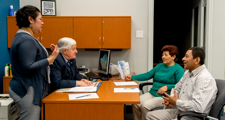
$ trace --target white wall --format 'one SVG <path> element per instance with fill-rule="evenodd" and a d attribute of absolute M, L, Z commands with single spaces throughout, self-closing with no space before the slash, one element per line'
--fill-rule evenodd
<path fill-rule="evenodd" d="M 212 69 L 210 71 L 212 74 L 214 78 L 221 79 L 225 79 L 225 10 L 224 5 L 225 7 L 225 1 L 223 0 L 213 0 L 213 25 L 212 30 L 213 28 L 212 41 L 212 61 L 211 65 Z"/>
<path fill-rule="evenodd" d="M 57 0 L 56 6 L 57 10 L 57 16 L 131 16 L 132 21 L 131 22 L 131 49 L 119 51 L 112 51 L 111 60 L 112 63 L 117 63 L 118 60 L 124 60 L 129 62 L 130 66 L 131 72 L 136 72 L 136 74 L 147 72 L 148 68 L 148 61 L 147 63 L 148 55 L 148 43 L 149 13 L 149 0 Z M 86 65 L 91 68 L 97 68 L 98 60 L 98 51 L 86 51 L 82 49 L 78 49 L 77 60 L 77 66 Z M 23 7 L 25 5 L 34 5 L 40 9 L 40 1 L 34 0 L 20 0 L 20 7 Z M 135 36 L 136 30 L 144 30 L 144 39 L 136 39 Z M 152 54 L 152 47 L 150 52 Z M 152 39 L 150 39 L 150 40 L 152 44 Z"/>
<path fill-rule="evenodd" d="M 60 16 L 132 16 L 132 26 L 131 37 L 132 45 L 131 49 L 127 50 L 119 51 L 113 51 L 111 60 L 113 64 L 120 60 L 124 59 L 130 63 L 131 71 L 136 72 L 136 74 L 142 73 L 147 71 L 148 62 L 148 56 L 150 61 L 153 56 L 152 53 L 152 48 L 150 48 L 148 52 L 148 46 L 152 47 L 151 44 L 153 42 L 151 37 L 148 33 L 148 26 L 149 28 L 153 27 L 152 23 L 151 15 L 153 11 L 151 4 L 153 0 L 93 0 L 57 0 L 57 15 Z M 216 78 L 225 79 L 225 27 L 225 0 L 213 0 L 213 8 L 212 43 L 211 48 L 212 48 L 211 52 L 212 60 L 209 64 L 210 64 L 210 71 L 215 79 Z M 79 50 L 79 53 L 77 55 L 77 66 L 84 64 L 92 68 L 97 68 L 98 52 L 96 51 L 89 51 Z M 28 5 L 28 4 L 36 6 L 40 9 L 40 1 L 34 0 L 20 0 L 20 6 Z M 135 39 L 135 30 L 144 30 L 144 39 Z M 147 44 L 150 43 L 150 45 Z"/>

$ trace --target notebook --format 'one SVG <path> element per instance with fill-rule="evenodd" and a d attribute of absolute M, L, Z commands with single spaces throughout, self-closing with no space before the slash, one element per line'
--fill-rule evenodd
<path fill-rule="evenodd" d="M 80 87 L 66 88 L 59 89 L 59 90 L 55 92 L 97 92 L 100 87 L 102 83 L 103 82 L 93 82 L 94 84 L 94 86 Z"/>

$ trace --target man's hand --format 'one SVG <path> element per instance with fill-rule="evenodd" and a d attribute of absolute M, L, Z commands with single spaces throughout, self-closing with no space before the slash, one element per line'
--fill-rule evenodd
<path fill-rule="evenodd" d="M 78 86 L 80 87 L 91 86 L 87 84 L 83 81 L 76 81 L 77 85 Z"/>
<path fill-rule="evenodd" d="M 88 85 L 89 86 L 93 86 L 94 84 L 92 82 L 85 79 L 81 79 L 81 81 L 82 81 Z"/>
<path fill-rule="evenodd" d="M 166 105 L 168 108 L 172 108 L 174 106 L 167 101 L 165 99 L 162 104 Z"/>
<path fill-rule="evenodd" d="M 164 86 L 162 87 L 158 90 L 156 94 L 161 95 L 167 91 L 167 86 Z"/>
<path fill-rule="evenodd" d="M 170 103 L 168 104 L 175 105 L 176 105 L 176 101 L 179 99 L 177 94 L 175 90 L 174 91 L 174 96 L 171 96 L 166 93 L 163 93 L 167 96 L 165 97 L 163 96 L 164 101 L 166 101 Z"/>

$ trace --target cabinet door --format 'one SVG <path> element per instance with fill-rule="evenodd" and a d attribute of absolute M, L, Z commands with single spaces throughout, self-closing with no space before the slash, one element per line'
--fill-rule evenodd
<path fill-rule="evenodd" d="M 11 48 L 11 45 L 15 35 L 19 29 L 17 25 L 16 18 L 13 16 L 7 16 L 7 29 L 8 43 L 8 48 Z M 34 34 L 34 37 L 40 40 L 40 33 L 36 34 Z"/>
<path fill-rule="evenodd" d="M 77 43 L 77 48 L 101 48 L 101 18 L 87 17 L 84 17 L 80 18 L 74 18 L 74 37 Z"/>
<path fill-rule="evenodd" d="M 43 16 L 43 20 L 44 24 L 42 28 L 41 37 L 41 39 L 40 39 L 42 43 L 45 48 L 50 48 L 50 44 L 54 44 L 56 45 L 59 39 L 64 37 L 68 37 L 73 38 L 73 18 L 71 17 L 62 17 L 50 16 L 52 17 L 47 16 Z"/>
<path fill-rule="evenodd" d="M 131 47 L 131 17 L 114 17 L 116 18 L 111 17 L 107 18 L 108 17 L 104 17 L 103 19 L 102 17 L 102 38 L 103 36 L 102 43 L 102 48 L 119 49 L 130 49 Z"/>
<path fill-rule="evenodd" d="M 7 29 L 8 43 L 8 48 L 10 48 L 14 37 L 16 33 L 19 29 L 17 25 L 16 18 L 14 17 L 7 17 Z"/>

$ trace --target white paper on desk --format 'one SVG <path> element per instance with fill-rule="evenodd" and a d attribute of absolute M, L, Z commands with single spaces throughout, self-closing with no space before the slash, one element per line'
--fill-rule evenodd
<path fill-rule="evenodd" d="M 114 88 L 114 91 L 115 93 L 118 92 L 116 93 L 121 92 L 140 92 L 138 88 Z"/>
<path fill-rule="evenodd" d="M 70 89 L 69 88 L 68 92 L 93 92 L 97 90 L 97 87 L 74 87 Z"/>
<path fill-rule="evenodd" d="M 137 83 L 133 82 L 115 82 L 113 83 L 117 86 L 130 85 L 137 85 Z"/>
<path fill-rule="evenodd" d="M 86 99 L 99 98 L 99 96 L 95 93 L 87 93 L 85 94 L 69 94 L 69 100 L 75 100 L 82 99 Z M 85 97 L 82 97 L 83 96 Z M 78 97 L 78 98 L 77 99 L 77 97 Z"/>

